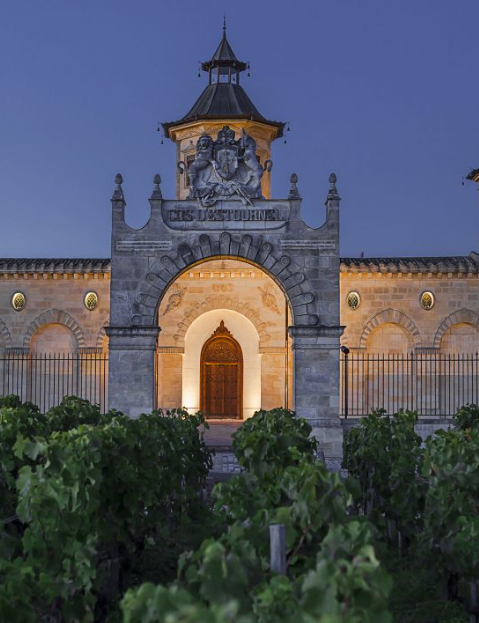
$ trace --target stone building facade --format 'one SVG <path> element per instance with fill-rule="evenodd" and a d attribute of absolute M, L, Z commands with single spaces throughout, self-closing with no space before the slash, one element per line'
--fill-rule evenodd
<path fill-rule="evenodd" d="M 112 257 L 107 259 L 0 259 L 0 383 L 8 379 L 10 361 L 56 354 L 107 359 L 109 404 L 133 416 L 156 407 L 210 410 L 211 417 L 248 418 L 258 409 L 288 406 L 310 420 L 326 454 L 335 458 L 341 453 L 340 392 L 340 347 L 351 355 L 396 356 L 476 353 L 479 349 L 479 255 L 474 252 L 461 257 L 411 258 L 340 258 L 339 245 L 340 199 L 334 173 L 325 186 L 325 224 L 314 230 L 301 219 L 301 199 L 294 173 L 288 198 L 270 198 L 271 143 L 282 134 L 285 124 L 263 118 L 240 85 L 240 76 L 247 66 L 236 58 L 224 34 L 214 56 L 201 67 L 208 73 L 208 85 L 188 113 L 178 121 L 163 124 L 164 132 L 177 146 L 176 198 L 163 199 L 160 176 L 155 177 L 150 199 L 151 213 L 148 224 L 136 231 L 125 223 L 126 202 L 121 175 L 117 176 L 112 201 Z"/>
<path fill-rule="evenodd" d="M 340 342 L 353 351 L 390 354 L 404 354 L 411 352 L 475 353 L 479 348 L 479 255 L 473 251 L 469 256 L 451 257 L 379 258 L 343 258 L 341 262 L 341 324 L 346 327 Z M 359 300 L 359 305 L 355 305 L 354 293 Z"/>

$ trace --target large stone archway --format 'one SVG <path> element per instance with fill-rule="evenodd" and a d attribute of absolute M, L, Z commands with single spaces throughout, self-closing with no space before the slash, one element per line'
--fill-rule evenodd
<path fill-rule="evenodd" d="M 112 199 L 113 215 L 111 279 L 111 318 L 107 333 L 110 339 L 110 404 L 134 416 L 155 406 L 155 355 L 161 327 L 157 323 L 157 314 L 169 287 L 182 275 L 205 261 L 227 259 L 241 261 L 264 271 L 284 293 L 291 311 L 288 331 L 294 353 L 292 403 L 298 415 L 308 418 L 325 451 L 331 455 L 340 454 L 335 429 L 339 428 L 339 339 L 342 329 L 339 325 L 339 198 L 335 185 L 335 176 L 331 176 L 324 225 L 314 230 L 302 221 L 300 210 L 301 201 L 294 176 L 289 198 L 285 200 L 255 200 L 247 208 L 238 200 L 218 201 L 213 208 L 202 208 L 193 200 L 163 200 L 157 178 L 151 200 L 151 215 L 147 224 L 139 230 L 131 229 L 125 221 L 125 203 L 120 176 Z"/>
<path fill-rule="evenodd" d="M 240 344 L 247 356 L 245 360 L 245 374 L 244 417 L 250 417 L 256 409 L 292 406 L 289 400 L 292 390 L 291 378 L 292 356 L 287 330 L 291 323 L 291 313 L 283 292 L 265 272 L 245 262 L 231 259 L 205 261 L 179 276 L 169 288 L 163 297 L 158 311 L 158 323 L 161 327 L 157 351 L 158 407 L 173 408 L 181 405 L 191 412 L 200 409 L 199 391 L 200 373 L 199 355 L 202 346 L 223 319 L 235 335 L 239 334 Z M 210 324 L 203 326 L 209 317 Z"/>

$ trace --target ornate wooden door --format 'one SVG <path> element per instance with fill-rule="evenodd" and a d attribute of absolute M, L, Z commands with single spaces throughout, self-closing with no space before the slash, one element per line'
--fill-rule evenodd
<path fill-rule="evenodd" d="M 243 361 L 241 347 L 221 321 L 220 325 L 204 345 L 201 354 L 201 410 L 208 418 L 242 418 L 242 399 Z"/>

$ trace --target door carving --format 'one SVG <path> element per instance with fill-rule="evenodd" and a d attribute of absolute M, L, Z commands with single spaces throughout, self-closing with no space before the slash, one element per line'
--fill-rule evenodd
<path fill-rule="evenodd" d="M 201 352 L 201 410 L 207 418 L 242 418 L 243 372 L 243 359 L 241 347 L 225 326 L 223 320 L 213 334 L 205 343 Z"/>

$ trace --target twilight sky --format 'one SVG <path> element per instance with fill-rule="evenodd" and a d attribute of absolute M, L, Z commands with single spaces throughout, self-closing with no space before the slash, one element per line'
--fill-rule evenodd
<path fill-rule="evenodd" d="M 287 146 L 280 139 L 273 147 L 272 196 L 286 197 L 291 172 L 298 173 L 305 221 L 315 226 L 323 222 L 329 172 L 336 171 L 341 196 L 342 256 L 386 256 L 466 254 L 479 248 L 479 200 L 476 185 L 461 178 L 479 165 L 479 91 L 477 75 L 479 6 L 478 0 L 245 0 L 238 2 L 212 0 L 18 0 L 2 3 L 0 30 L 0 257 L 108 257 L 110 252 L 110 200 L 115 173 L 123 173 L 129 225 L 140 227 L 147 221 L 153 174 L 160 172 L 164 197 L 174 197 L 175 149 L 171 141 L 161 146 L 156 122 L 183 117 L 205 86 L 206 76 L 197 79 L 198 62 L 209 59 L 220 41 L 223 12 L 227 17 L 229 40 L 239 59 L 252 62 L 252 77 L 244 77 L 242 84 L 264 117 L 291 122 Z"/>

